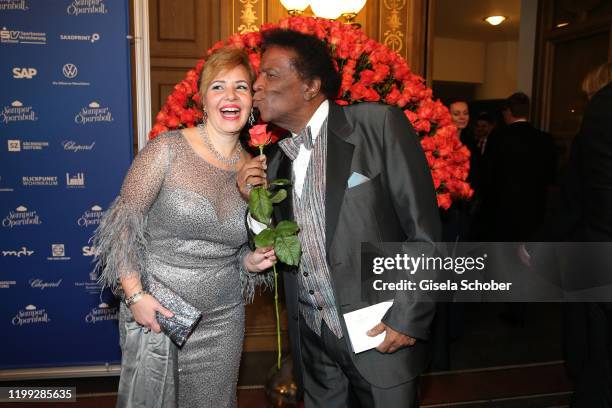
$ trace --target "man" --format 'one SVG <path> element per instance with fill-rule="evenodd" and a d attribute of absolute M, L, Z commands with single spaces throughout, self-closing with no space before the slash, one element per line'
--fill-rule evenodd
<path fill-rule="evenodd" d="M 392 306 L 381 321 L 369 334 L 374 335 L 385 332 L 385 339 L 376 349 L 357 354 L 352 352 L 342 313 L 368 306 L 368 302 L 362 300 L 360 276 L 360 243 L 371 241 L 420 241 L 431 244 L 439 238 L 440 225 L 431 176 L 415 132 L 400 109 L 375 104 L 363 104 L 347 107 L 339 107 L 332 100 L 338 94 L 340 81 L 325 44 L 315 37 L 288 30 L 272 30 L 264 33 L 264 44 L 259 76 L 254 85 L 254 100 L 263 120 L 277 125 L 292 132 L 292 138 L 287 138 L 271 149 L 267 171 L 270 178 L 290 178 L 294 183 L 289 195 L 275 210 L 276 219 L 294 219 L 302 227 L 299 236 L 303 249 L 300 266 L 285 272 L 284 279 L 292 350 L 296 363 L 298 381 L 302 375 L 306 407 L 417 407 L 417 377 L 426 368 L 429 328 L 434 312 L 434 303 L 413 303 L 406 292 L 397 293 Z M 262 184 L 265 179 L 263 156 L 253 160 L 238 173 L 237 182 L 243 196 L 248 197 L 249 186 Z"/>
<path fill-rule="evenodd" d="M 512 95 L 507 99 L 502 112 L 506 127 L 491 135 L 488 139 L 483 166 L 483 194 L 483 210 L 489 230 L 483 240 L 492 241 L 520 242 L 528 240 L 541 224 L 545 216 L 548 187 L 553 181 L 556 169 L 556 153 L 552 137 L 532 126 L 528 121 L 530 104 L 528 96 L 520 92 Z"/>
<path fill-rule="evenodd" d="M 476 119 L 473 132 L 480 157 L 485 154 L 486 144 L 489 136 L 492 132 L 495 127 L 495 120 L 489 113 L 483 112 L 478 115 Z"/>

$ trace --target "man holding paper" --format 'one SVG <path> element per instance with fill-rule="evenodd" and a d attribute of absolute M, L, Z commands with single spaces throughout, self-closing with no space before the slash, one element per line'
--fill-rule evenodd
<path fill-rule="evenodd" d="M 293 137 L 285 139 L 271 149 L 269 164 L 262 155 L 246 164 L 236 177 L 242 196 L 247 197 L 251 187 L 265 183 L 266 174 L 272 178 L 289 178 L 294 183 L 288 197 L 274 209 L 277 219 L 293 219 L 301 226 L 299 236 L 303 250 L 299 267 L 287 270 L 284 277 L 292 350 L 296 363 L 296 376 L 303 381 L 306 407 L 417 407 L 417 377 L 427 368 L 429 327 L 434 314 L 435 303 L 416 303 L 408 292 L 396 292 L 392 306 L 385 311 L 374 307 L 381 315 L 368 333 L 371 337 L 380 334 L 385 337 L 376 348 L 356 354 L 353 350 L 343 315 L 372 305 L 361 297 L 360 242 L 404 241 L 428 243 L 433 253 L 434 244 L 440 237 L 440 222 L 431 175 L 415 131 L 401 110 L 381 104 L 361 104 L 343 107 L 332 102 L 339 90 L 340 80 L 325 44 L 315 37 L 292 31 L 279 29 L 263 32 L 264 44 L 259 76 L 254 85 L 254 102 L 263 119 L 291 131 Z M 254 220 L 249 219 L 252 229 L 256 229 Z"/>

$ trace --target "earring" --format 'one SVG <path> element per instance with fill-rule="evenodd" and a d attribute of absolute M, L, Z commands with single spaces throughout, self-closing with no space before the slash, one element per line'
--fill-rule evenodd
<path fill-rule="evenodd" d="M 255 120 L 253 108 L 252 108 L 250 112 L 250 114 L 248 120 L 249 125 L 252 126 L 255 124 Z"/>
<path fill-rule="evenodd" d="M 208 114 L 206 108 L 203 108 L 203 124 L 205 124 L 206 123 L 208 118 Z"/>

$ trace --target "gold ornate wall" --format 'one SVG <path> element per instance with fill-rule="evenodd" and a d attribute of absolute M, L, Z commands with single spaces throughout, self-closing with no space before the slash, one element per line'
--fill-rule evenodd
<path fill-rule="evenodd" d="M 153 118 L 157 114 L 174 85 L 184 77 L 185 72 L 195 66 L 198 59 L 216 42 L 238 32 L 243 33 L 255 30 L 263 23 L 276 21 L 289 16 L 279 0 L 150 0 L 151 80 Z M 367 35 L 395 50 L 408 60 L 413 72 L 424 74 L 427 6 L 428 0 L 369 0 L 356 19 L 361 24 Z M 272 295 L 268 293 L 257 298 L 255 304 L 247 307 L 245 351 L 275 350 L 275 325 Z M 285 322 L 283 328 L 285 342 L 287 338 Z M 311 15 L 309 8 L 305 15 Z"/>

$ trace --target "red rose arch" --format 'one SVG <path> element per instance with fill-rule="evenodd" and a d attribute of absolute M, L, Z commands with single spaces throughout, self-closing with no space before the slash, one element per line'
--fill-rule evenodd
<path fill-rule="evenodd" d="M 396 53 L 385 46 L 367 37 L 361 30 L 339 22 L 307 17 L 292 17 L 275 24 L 263 24 L 260 31 L 281 27 L 315 35 L 328 44 L 342 78 L 341 91 L 335 103 L 345 105 L 366 101 L 398 106 L 403 111 L 418 133 L 433 179 L 439 207 L 447 210 L 455 200 L 469 199 L 473 192 L 466 180 L 469 169 L 469 150 L 461 144 L 456 127 L 452 124 L 449 111 L 439 100 L 433 101 L 432 90 L 426 87 L 424 79 L 410 71 L 407 62 Z M 201 122 L 203 116 L 197 82 L 204 63 L 202 58 L 195 68 L 187 72 L 186 77 L 177 84 L 156 118 L 156 122 L 148 137 L 153 138 L 160 133 L 169 130 L 195 126 Z M 261 32 L 235 34 L 225 41 L 219 41 L 207 52 L 208 56 L 220 47 L 231 45 L 243 48 L 247 51 L 252 65 L 258 72 L 261 49 Z"/>

